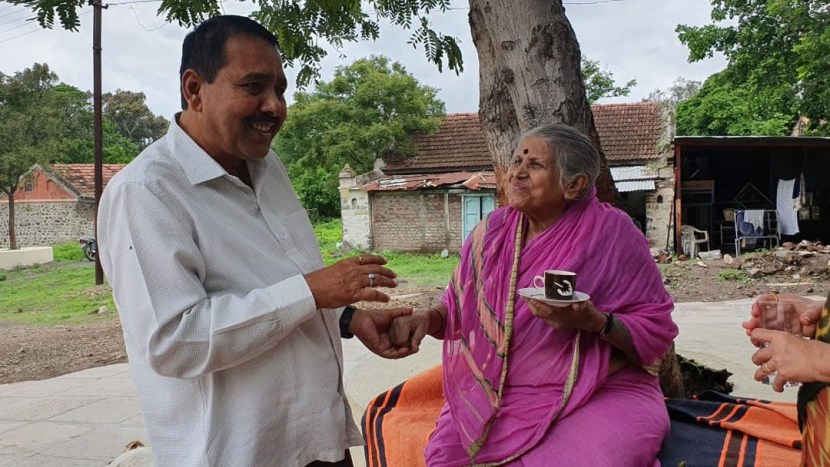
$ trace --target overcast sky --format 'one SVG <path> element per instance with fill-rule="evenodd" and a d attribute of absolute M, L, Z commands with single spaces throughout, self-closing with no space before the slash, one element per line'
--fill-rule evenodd
<path fill-rule="evenodd" d="M 709 22 L 711 6 L 708 0 L 573 0 L 565 2 L 566 10 L 584 55 L 600 62 L 620 84 L 635 78 L 638 84 L 629 97 L 612 99 L 613 102 L 636 102 L 647 96 L 652 90 L 668 88 L 678 76 L 700 81 L 725 67 L 725 61 L 720 57 L 693 64 L 687 62 L 687 52 L 674 31 L 677 24 L 701 25 Z M 119 89 L 145 92 L 150 110 L 169 119 L 179 109 L 178 82 L 181 42 L 187 31 L 177 25 L 165 23 L 155 12 L 160 3 L 149 0 L 113 0 L 103 14 L 103 92 Z M 84 90 L 92 89 L 92 8 L 86 6 L 82 11 L 80 32 L 39 29 L 30 10 L 0 0 L 0 72 L 11 74 L 38 63 L 47 63 L 62 81 Z M 332 54 L 322 64 L 324 81 L 330 79 L 335 67 L 372 54 L 382 54 L 402 63 L 421 83 L 437 88 L 448 112 L 472 112 L 478 109 L 478 66 L 467 19 L 466 1 L 457 0 L 457 9 L 433 16 L 437 30 L 460 39 L 464 60 L 464 72 L 458 76 L 445 70 L 443 74 L 425 60 L 422 50 L 415 50 L 406 44 L 409 33 L 390 27 L 383 27 L 379 41 L 354 44 L 344 47 L 345 59 Z M 227 14 L 248 14 L 252 4 L 228 0 L 222 4 Z M 293 84 L 294 70 L 287 69 L 289 82 Z"/>

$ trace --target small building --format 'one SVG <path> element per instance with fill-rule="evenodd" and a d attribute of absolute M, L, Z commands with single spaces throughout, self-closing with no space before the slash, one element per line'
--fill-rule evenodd
<path fill-rule="evenodd" d="M 345 243 L 354 247 L 379 250 L 416 251 L 458 251 L 463 240 L 476 224 L 496 207 L 496 186 L 492 163 L 477 113 L 458 113 L 447 115 L 436 132 L 415 137 L 416 155 L 410 158 L 378 160 L 375 171 L 359 175 L 346 165 L 340 175 L 341 211 Z M 656 103 L 596 105 L 592 107 L 601 143 L 625 209 L 646 234 L 652 246 L 664 247 L 673 240 L 669 232 L 674 181 L 670 145 L 672 131 Z"/>
<path fill-rule="evenodd" d="M 95 228 L 94 164 L 56 164 L 48 166 L 35 165 L 24 177 L 14 197 L 16 238 L 19 246 L 41 246 L 76 240 L 83 236 L 94 236 Z M 0 247 L 9 247 L 8 221 L 9 209 L 8 197 L 4 194 L 0 198 L 0 219 L 6 219 L 0 225 Z M 104 186 L 125 164 L 104 164 L 102 169 Z"/>
<path fill-rule="evenodd" d="M 802 240 L 830 242 L 830 137 L 766 137 L 762 136 L 706 137 L 679 136 L 674 139 L 675 175 L 676 181 L 674 235 L 679 245 L 682 225 L 691 226 L 707 233 L 711 248 L 718 248 L 726 252 L 735 252 L 736 224 L 735 212 L 744 210 L 765 211 L 761 235 L 777 235 L 783 241 L 798 242 Z"/>

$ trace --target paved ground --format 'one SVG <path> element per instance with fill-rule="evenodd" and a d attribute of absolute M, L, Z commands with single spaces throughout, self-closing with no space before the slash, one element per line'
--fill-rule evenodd
<path fill-rule="evenodd" d="M 82 371 L 47 380 L 0 385 L 0 465 L 51 467 L 90 466 L 104 466 L 120 454 L 127 442 L 135 439 L 148 440 L 126 363 Z M 755 368 L 749 359 L 753 349 L 739 324 L 749 314 L 749 299 L 714 303 L 682 303 L 677 305 L 673 316 L 682 331 L 676 342 L 678 353 L 714 368 L 725 368 L 734 373 L 735 394 L 747 397 L 795 401 L 796 390 L 790 389 L 779 395 L 751 378 Z M 356 340 L 344 340 L 346 388 L 357 416 L 362 413 L 369 400 L 379 393 L 440 361 L 440 343 L 428 337 L 418 355 L 396 361 L 384 360 L 370 353 Z M 352 453 L 358 467 L 363 465 L 363 449 L 355 448 Z"/>

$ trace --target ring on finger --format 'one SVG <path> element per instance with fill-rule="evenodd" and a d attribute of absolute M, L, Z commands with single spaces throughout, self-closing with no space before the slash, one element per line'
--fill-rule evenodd
<path fill-rule="evenodd" d="M 374 274 L 376 273 L 370 273 L 368 274 L 369 282 L 369 287 L 374 287 L 374 283 L 376 275 Z"/>

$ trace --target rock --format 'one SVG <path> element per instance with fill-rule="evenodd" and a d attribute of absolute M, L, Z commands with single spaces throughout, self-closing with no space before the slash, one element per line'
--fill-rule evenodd
<path fill-rule="evenodd" d="M 700 259 L 701 257 L 701 260 L 708 261 L 717 260 L 721 259 L 722 255 L 720 250 L 713 250 L 711 251 L 700 252 L 699 255 Z"/>
<path fill-rule="evenodd" d="M 704 268 L 708 268 L 708 265 L 702 261 L 698 261 L 697 263 L 696 261 L 696 265 Z"/>
<path fill-rule="evenodd" d="M 797 245 L 791 242 L 784 242 L 781 246 L 786 250 L 791 251 L 796 249 Z"/>
<path fill-rule="evenodd" d="M 449 252 L 446 248 L 441 251 L 440 256 L 442 258 L 446 258 L 449 256 Z"/>
<path fill-rule="evenodd" d="M 798 253 L 800 258 L 807 258 L 815 256 L 816 253 L 812 251 L 799 251 Z"/>
<path fill-rule="evenodd" d="M 746 274 L 751 278 L 756 279 L 760 278 L 762 276 L 762 272 L 761 269 L 757 268 L 750 268 L 745 270 Z"/>
<path fill-rule="evenodd" d="M 731 255 L 727 254 L 723 255 L 723 262 L 728 265 L 729 265 L 733 264 L 734 260 L 734 259 Z"/>
<path fill-rule="evenodd" d="M 98 308 L 97 313 L 100 314 L 106 313 L 109 311 L 107 306 L 102 306 Z"/>
<path fill-rule="evenodd" d="M 686 255 L 684 254 L 679 254 L 677 258 L 678 261 L 686 261 L 688 259 Z"/>

